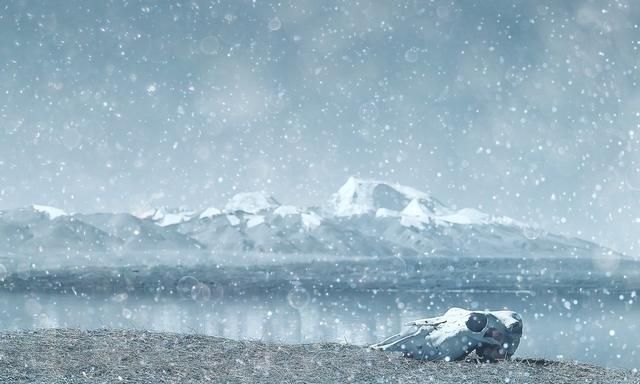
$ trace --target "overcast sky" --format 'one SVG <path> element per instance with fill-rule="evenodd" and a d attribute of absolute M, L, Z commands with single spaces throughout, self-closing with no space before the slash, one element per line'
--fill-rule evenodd
<path fill-rule="evenodd" d="M 7 1 L 0 8 L 0 208 L 11 208 L 35 203 L 53 205 L 72 211 L 139 211 L 155 206 L 219 207 L 236 191 L 265 190 L 287 204 L 319 205 L 351 175 L 402 183 L 428 191 L 451 206 L 470 207 L 539 224 L 553 231 L 591 239 L 635 255 L 640 247 L 640 142 L 640 95 L 638 83 L 640 5 L 632 1 L 356 1 L 298 0 L 289 2 L 249 1 Z"/>

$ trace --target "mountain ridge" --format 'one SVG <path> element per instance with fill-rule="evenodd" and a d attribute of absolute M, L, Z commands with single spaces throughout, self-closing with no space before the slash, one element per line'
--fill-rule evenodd
<path fill-rule="evenodd" d="M 0 249 L 22 252 L 47 250 L 72 252 L 98 251 L 175 250 L 185 251 L 198 250 L 271 253 L 305 253 L 362 256 L 416 255 L 520 255 L 561 253 L 569 256 L 588 255 L 605 248 L 589 241 L 550 234 L 507 217 L 490 215 L 472 208 L 451 209 L 430 194 L 410 187 L 373 180 L 350 177 L 345 184 L 324 203 L 314 207 L 299 207 L 281 204 L 278 200 L 264 192 L 246 192 L 235 194 L 223 208 L 209 207 L 203 210 L 156 208 L 137 216 L 129 213 L 111 213 L 69 214 L 59 208 L 39 206 L 0 211 Z"/>

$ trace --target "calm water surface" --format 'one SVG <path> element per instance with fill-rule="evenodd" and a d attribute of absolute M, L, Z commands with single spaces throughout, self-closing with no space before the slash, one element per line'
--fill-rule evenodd
<path fill-rule="evenodd" d="M 407 320 L 439 315 L 452 306 L 474 309 L 494 309 L 509 308 L 522 314 L 525 325 L 523 339 L 516 355 L 521 356 L 584 361 L 613 367 L 640 368 L 640 309 L 635 292 L 618 293 L 598 291 L 565 294 L 549 292 L 544 293 L 524 292 L 502 293 L 480 292 L 376 292 L 366 291 L 316 292 L 296 286 L 288 294 L 227 296 L 220 292 L 202 297 L 197 295 L 180 298 L 172 297 L 135 296 L 123 293 L 107 296 L 86 297 L 71 295 L 0 294 L 0 329 L 7 330 L 53 327 L 76 327 L 88 329 L 104 327 L 146 329 L 160 331 L 200 333 L 237 339 L 256 339 L 292 343 L 302 343 L 324 341 L 346 342 L 364 345 L 372 343 L 399 331 Z"/>

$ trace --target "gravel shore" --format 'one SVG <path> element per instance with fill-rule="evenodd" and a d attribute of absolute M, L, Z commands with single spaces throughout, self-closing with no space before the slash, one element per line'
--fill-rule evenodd
<path fill-rule="evenodd" d="M 32 331 L 0 333 L 0 383 L 199 383 L 214 382 L 247 383 L 328 383 L 334 382 L 391 383 L 423 382 L 441 383 L 640 383 L 640 375 L 631 371 L 609 369 L 583 364 L 530 359 L 521 359 L 493 364 L 483 364 L 470 359 L 463 362 L 420 362 L 389 353 L 371 351 L 359 346 L 330 343 L 299 345 L 287 345 L 250 341 L 238 341 L 208 336 L 125 330 L 106 330 L 84 331 L 69 329 L 52 329 Z"/>

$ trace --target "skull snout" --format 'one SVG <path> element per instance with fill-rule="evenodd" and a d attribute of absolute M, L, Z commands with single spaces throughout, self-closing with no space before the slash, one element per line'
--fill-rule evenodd
<path fill-rule="evenodd" d="M 507 328 L 509 332 L 515 335 L 521 335 L 523 330 L 522 322 L 515 322 L 511 324 L 507 327 Z"/>
<path fill-rule="evenodd" d="M 522 333 L 523 327 L 523 323 L 521 318 L 516 314 L 515 314 L 510 318 L 505 320 L 505 325 L 507 329 L 508 332 L 515 335 L 521 335 Z"/>

